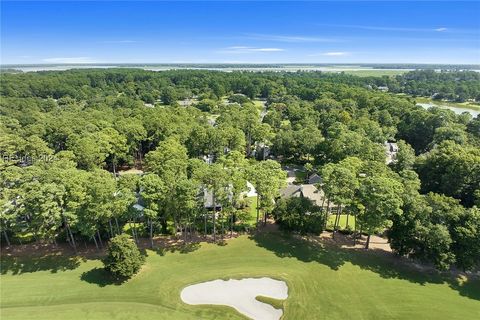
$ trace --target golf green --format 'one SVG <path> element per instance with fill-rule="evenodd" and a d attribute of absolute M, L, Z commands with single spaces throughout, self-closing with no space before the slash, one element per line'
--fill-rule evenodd
<path fill-rule="evenodd" d="M 324 247 L 314 242 L 275 233 L 263 233 L 252 237 L 242 236 L 223 245 L 208 244 L 192 245 L 181 250 L 169 251 L 147 251 L 147 261 L 141 272 L 128 282 L 121 284 L 112 282 L 104 270 L 100 261 L 61 256 L 48 256 L 32 258 L 17 258 L 2 256 L 1 295 L 1 319 L 220 319 L 245 319 L 232 308 L 215 306 L 192 306 L 182 303 L 180 296 L 181 289 L 190 284 L 221 278 L 270 277 L 286 281 L 289 289 L 288 298 L 284 304 L 284 319 L 455 319 L 480 319 L 480 283 L 479 279 L 462 281 L 432 273 L 423 273 L 402 263 L 390 254 L 371 251 Z"/>

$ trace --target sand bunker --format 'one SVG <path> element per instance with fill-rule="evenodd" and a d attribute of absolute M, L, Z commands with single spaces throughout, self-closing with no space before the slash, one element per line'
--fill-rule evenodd
<path fill-rule="evenodd" d="M 255 297 L 262 296 L 283 300 L 288 297 L 288 288 L 285 282 L 264 277 L 265 278 L 248 278 L 239 280 L 231 279 L 227 281 L 221 280 L 210 281 L 189 286 L 183 289 L 181 293 L 181 298 L 183 302 L 193 305 L 207 304 L 214 305 L 224 305 L 232 307 L 244 315 L 252 319 L 259 320 L 276 320 L 280 319 L 283 313 L 281 309 L 276 309 L 270 305 L 256 300 Z"/>

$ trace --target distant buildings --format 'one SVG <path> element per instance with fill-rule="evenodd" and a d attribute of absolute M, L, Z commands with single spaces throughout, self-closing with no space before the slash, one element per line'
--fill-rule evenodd
<path fill-rule="evenodd" d="M 385 142 L 386 156 L 386 164 L 389 164 L 395 161 L 396 157 L 397 154 L 399 149 L 397 143 L 391 142 Z"/>
<path fill-rule="evenodd" d="M 384 92 L 388 92 L 389 90 L 390 89 L 386 86 L 378 86 L 377 89 Z"/>

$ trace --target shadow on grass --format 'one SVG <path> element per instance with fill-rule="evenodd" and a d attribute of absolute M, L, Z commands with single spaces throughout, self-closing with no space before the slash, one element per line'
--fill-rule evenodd
<path fill-rule="evenodd" d="M 269 233 L 264 232 L 251 235 L 251 239 L 255 241 L 257 245 L 273 252 L 278 256 L 282 258 L 295 258 L 304 262 L 318 262 L 327 266 L 334 270 L 338 270 L 345 262 L 345 255 L 342 251 L 330 250 L 323 247 L 316 243 L 293 237 L 285 233 Z"/>
<path fill-rule="evenodd" d="M 198 250 L 201 246 L 201 244 L 197 242 L 193 242 L 189 243 L 170 246 L 168 248 L 162 247 L 158 247 L 153 250 L 158 254 L 162 256 L 169 252 L 171 253 L 178 252 L 182 254 L 186 254 Z"/>
<path fill-rule="evenodd" d="M 452 274 L 441 273 L 434 270 L 420 270 L 405 262 L 405 260 L 382 250 L 368 250 L 356 248 L 343 248 L 331 246 L 326 246 L 316 241 L 303 238 L 299 238 L 283 233 L 280 232 L 276 233 L 258 233 L 250 237 L 258 244 L 257 245 L 275 253 L 278 257 L 287 258 L 294 258 L 304 262 L 317 262 L 327 266 L 333 270 L 337 270 L 343 265 L 348 262 L 364 270 L 372 271 L 386 279 L 400 279 L 409 281 L 417 284 L 424 285 L 428 283 L 439 284 L 447 283 L 453 289 L 458 291 L 460 295 L 476 300 L 480 300 L 480 279 L 473 277 L 464 277 L 463 281 L 460 281 Z"/>
<path fill-rule="evenodd" d="M 10 273 L 14 275 L 19 275 L 25 273 L 30 273 L 38 271 L 49 271 L 53 273 L 61 271 L 72 270 L 78 267 L 82 261 L 86 260 L 77 256 L 66 256 L 62 254 L 50 254 L 38 257 L 23 257 L 5 256 L 1 256 L 1 260 L 0 264 L 1 274 L 5 274 Z"/>
<path fill-rule="evenodd" d="M 103 287 L 110 285 L 120 285 L 125 282 L 128 278 L 116 278 L 109 272 L 103 268 L 97 267 L 89 271 L 83 272 L 80 278 L 83 281 Z"/>
<path fill-rule="evenodd" d="M 463 281 L 458 281 L 458 280 L 451 283 L 450 282 L 450 287 L 458 291 L 460 295 L 473 299 L 478 300 L 480 300 L 480 279 L 476 279 L 470 278 L 471 279 L 466 279 Z"/>

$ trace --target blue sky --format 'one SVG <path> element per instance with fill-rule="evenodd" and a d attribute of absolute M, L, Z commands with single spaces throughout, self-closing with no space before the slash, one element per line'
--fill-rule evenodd
<path fill-rule="evenodd" d="M 480 64 L 480 1 L 464 2 L 344 2 L 170 2 L 39 2 L 2 2 L 1 7 L 1 64 L 30 63 L 281 63 L 470 63 Z"/>

